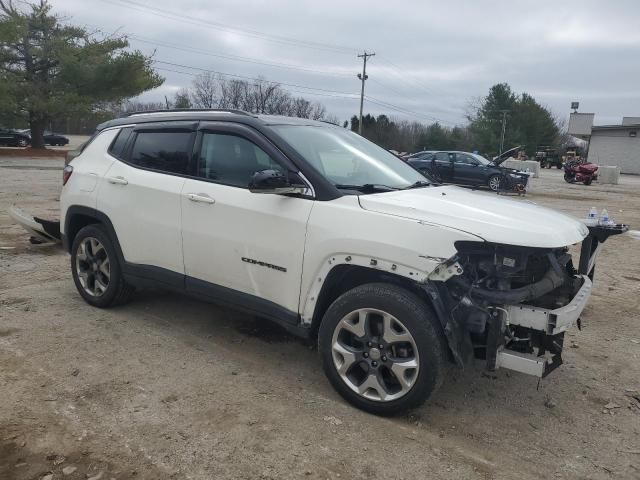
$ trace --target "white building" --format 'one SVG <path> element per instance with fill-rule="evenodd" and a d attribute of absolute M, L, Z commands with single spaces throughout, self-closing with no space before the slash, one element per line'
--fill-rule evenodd
<path fill-rule="evenodd" d="M 614 125 L 592 126 L 588 155 L 588 161 L 604 166 L 618 166 L 623 174 L 640 174 L 640 117 L 624 117 L 621 125 Z"/>

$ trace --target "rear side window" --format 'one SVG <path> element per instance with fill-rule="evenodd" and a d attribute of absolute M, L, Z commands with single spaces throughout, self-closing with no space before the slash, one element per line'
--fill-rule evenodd
<path fill-rule="evenodd" d="M 129 162 L 139 167 L 177 174 L 186 174 L 188 169 L 188 160 L 191 147 L 191 139 L 193 134 L 190 132 L 147 132 L 143 131 L 137 133 L 130 155 Z"/>
<path fill-rule="evenodd" d="M 112 143 L 108 151 L 111 155 L 117 158 L 123 158 L 124 149 L 130 137 L 133 127 L 128 127 L 120 130 L 116 138 Z"/>

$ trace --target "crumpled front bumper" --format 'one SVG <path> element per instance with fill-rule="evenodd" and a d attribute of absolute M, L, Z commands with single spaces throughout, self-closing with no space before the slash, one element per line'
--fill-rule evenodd
<path fill-rule="evenodd" d="M 570 302 L 566 305 L 555 309 L 548 309 L 536 307 L 528 305 L 510 305 L 506 307 L 508 322 L 512 325 L 516 325 L 544 332 L 548 335 L 555 335 L 564 332 L 578 320 L 590 297 L 592 289 L 592 282 L 587 275 L 581 275 L 583 283 L 581 287 Z"/>
<path fill-rule="evenodd" d="M 592 282 L 587 275 L 582 275 L 583 284 L 575 295 L 567 305 L 554 309 L 547 309 L 524 304 L 506 306 L 507 320 L 510 325 L 515 325 L 540 332 L 555 340 L 557 351 L 551 349 L 542 356 L 514 351 L 501 346 L 497 352 L 495 368 L 505 368 L 542 378 L 562 364 L 561 352 L 562 348 L 562 334 L 579 321 L 581 315 L 589 300 L 592 289 Z"/>

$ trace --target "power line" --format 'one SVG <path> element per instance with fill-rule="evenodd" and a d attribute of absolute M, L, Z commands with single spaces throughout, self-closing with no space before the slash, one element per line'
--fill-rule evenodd
<path fill-rule="evenodd" d="M 131 38 L 140 42 L 163 47 L 214 57 L 255 64 L 294 70 L 323 74 L 324 75 L 346 77 L 351 75 L 344 73 L 331 72 L 308 68 L 303 66 L 288 64 L 268 62 L 253 58 L 231 55 L 220 54 L 214 53 L 204 50 L 191 47 L 182 46 L 161 41 L 155 41 L 144 39 L 135 35 L 126 34 L 127 38 Z"/>
<path fill-rule="evenodd" d="M 306 93 L 323 96 L 345 98 L 357 98 L 356 94 L 349 92 L 340 91 L 307 86 L 265 79 L 266 78 L 253 77 L 225 72 L 199 67 L 197 67 L 158 60 L 154 60 L 154 63 L 204 72 L 255 81 L 264 81 L 271 84 L 276 84 L 296 88 L 300 88 L 306 90 L 298 93 Z M 436 121 L 450 125 L 454 125 L 453 123 L 436 117 L 431 117 L 381 100 L 367 95 L 364 97 L 369 101 L 383 107 L 391 109 L 419 119 L 430 121 Z M 198 75 L 194 73 L 174 70 L 163 67 L 155 67 L 159 69 L 194 76 Z M 321 93 L 312 93 L 311 91 L 323 92 Z"/>
<path fill-rule="evenodd" d="M 206 28 L 231 32 L 278 43 L 313 49 L 331 51 L 335 53 L 350 54 L 355 51 L 349 47 L 300 40 L 288 37 L 272 35 L 249 29 L 242 29 L 207 20 L 207 21 L 181 14 L 168 10 L 144 4 L 131 0 L 102 0 L 105 2 L 153 14 L 160 17 L 178 21 Z M 229 55 L 216 54 L 196 48 L 179 46 L 165 42 L 153 42 L 131 34 L 131 38 L 141 42 L 202 54 L 210 56 L 281 68 L 317 73 L 327 75 L 342 76 L 347 74 L 332 73 L 295 65 L 266 62 L 254 58 Z M 389 60 L 383 59 L 383 62 L 395 68 L 401 68 Z M 390 70 L 399 78 L 406 83 L 405 78 L 394 70 Z M 398 92 L 378 81 L 377 83 L 393 91 Z M 433 120 L 445 122 L 432 116 Z"/>
<path fill-rule="evenodd" d="M 419 119 L 426 120 L 430 122 L 434 121 L 448 125 L 455 126 L 455 123 L 442 119 L 435 117 L 425 115 L 406 108 L 395 105 L 378 99 L 367 95 L 365 98 L 372 103 L 376 104 L 380 106 L 394 110 L 404 114 L 412 116 Z"/>
<path fill-rule="evenodd" d="M 295 70 L 299 70 L 314 73 L 339 77 L 350 77 L 350 75 L 333 72 L 329 72 L 307 68 L 302 66 L 287 64 L 264 62 L 257 59 L 232 55 L 215 54 L 204 50 L 191 47 L 185 47 L 166 42 L 154 41 L 134 35 L 127 34 L 127 36 L 136 40 L 144 43 L 196 53 L 213 57 L 224 58 L 244 62 Z M 404 98 L 413 102 L 414 99 L 403 93 L 376 79 L 370 79 L 374 82 Z M 436 121 L 446 122 L 444 120 L 424 115 L 426 117 Z M 366 79 L 369 79 L 368 74 Z"/>
<path fill-rule="evenodd" d="M 312 49 L 329 51 L 347 55 L 351 55 L 358 50 L 348 47 L 301 40 L 283 36 L 269 34 L 253 30 L 233 27 L 217 22 L 188 16 L 172 11 L 148 5 L 131 0 L 101 0 L 105 2 L 153 14 L 154 15 L 173 20 L 177 20 L 189 24 L 202 26 L 211 29 L 225 31 L 261 39 L 277 43 L 290 45 Z"/>
<path fill-rule="evenodd" d="M 246 75 L 233 74 L 200 67 L 196 67 L 192 66 L 159 60 L 153 60 L 154 63 L 158 63 L 186 69 L 195 70 L 227 76 L 246 79 L 254 81 L 265 81 L 268 83 L 276 84 L 298 88 L 314 90 L 330 93 L 334 93 L 346 95 L 355 95 L 354 93 L 313 87 L 277 81 L 268 80 L 264 78 L 245 76 Z"/>
<path fill-rule="evenodd" d="M 321 89 L 294 84 L 286 83 L 259 78 L 227 73 L 218 71 L 161 61 L 153 61 L 156 63 L 160 63 L 204 72 L 215 73 L 220 75 L 256 81 L 266 81 L 267 83 L 281 85 L 296 88 L 301 88 L 305 91 L 293 90 L 290 91 L 297 93 L 328 97 L 351 99 L 356 99 L 358 95 L 353 93 Z M 420 120 L 433 122 L 434 121 L 449 125 L 455 125 L 454 123 L 435 117 L 431 117 L 378 99 L 367 95 L 365 98 L 370 102 L 382 107 L 396 111 Z M 155 67 L 159 70 L 182 74 L 194 77 L 198 75 L 197 73 L 181 71 L 164 67 Z"/>
<path fill-rule="evenodd" d="M 341 98 L 350 99 L 358 99 L 357 94 L 337 94 L 323 93 L 308 91 L 304 91 L 289 89 L 286 91 L 297 93 L 327 97 Z M 192 72 L 187 72 L 179 70 L 171 69 L 163 67 L 156 67 L 157 70 L 171 72 L 185 75 L 193 77 L 197 76 L 199 74 Z M 268 82 L 274 84 L 279 84 L 279 82 Z"/>

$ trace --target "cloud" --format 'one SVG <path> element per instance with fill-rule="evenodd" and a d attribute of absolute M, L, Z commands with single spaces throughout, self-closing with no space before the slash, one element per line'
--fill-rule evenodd
<path fill-rule="evenodd" d="M 581 101 L 581 106 L 607 119 L 640 113 L 640 99 L 636 93 L 640 71 L 640 3 L 636 0 L 599 1 L 593 0 L 486 0 L 473 2 L 466 0 L 407 0 L 392 2 L 328 0 L 242 0 L 184 0 L 178 3 L 173 0 L 52 0 L 55 11 L 75 22 L 110 32 L 120 30 L 147 41 L 131 39 L 132 46 L 153 55 L 158 60 L 250 77 L 257 77 L 316 89 L 290 88 L 326 105 L 328 111 L 345 120 L 358 111 L 360 84 L 356 76 L 363 66 L 356 54 L 364 48 L 377 53 L 368 64 L 367 94 L 379 100 L 451 124 L 464 123 L 468 104 L 475 98 L 485 95 L 493 84 L 507 81 L 516 92 L 526 92 L 552 108 L 558 116 L 567 116 L 571 100 Z M 168 81 L 159 89 L 143 96 L 156 101 L 191 82 L 190 75 L 161 71 Z M 365 101 L 365 111 L 411 119 L 412 114 L 402 113 Z M 342 92 L 354 98 L 330 97 L 321 94 L 327 90 Z M 194 74 L 198 70 L 173 68 Z"/>

